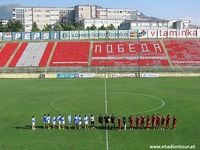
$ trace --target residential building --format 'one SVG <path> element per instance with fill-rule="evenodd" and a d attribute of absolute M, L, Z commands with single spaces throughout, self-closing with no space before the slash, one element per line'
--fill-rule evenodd
<path fill-rule="evenodd" d="M 7 24 L 9 20 L 4 19 L 0 19 L 0 23 L 4 26 Z"/>
<path fill-rule="evenodd" d="M 189 28 L 190 21 L 188 20 L 163 20 L 159 19 L 155 20 L 143 19 L 138 19 L 134 20 L 126 20 L 120 24 L 120 25 L 119 29 L 126 30 L 144 29 L 154 29 L 152 30 L 157 29 L 185 29 Z"/>
<path fill-rule="evenodd" d="M 46 25 L 50 25 L 54 26 L 57 22 L 68 23 L 80 23 L 86 28 L 89 26 L 95 25 L 98 28 L 103 25 L 106 27 L 112 23 L 117 30 L 118 26 L 121 29 L 142 29 L 140 28 L 147 29 L 159 29 L 163 28 L 164 29 L 168 28 L 173 29 L 181 29 L 188 28 L 190 24 L 190 21 L 184 20 L 185 21 L 179 20 L 170 20 L 172 21 L 166 20 L 154 19 L 150 20 L 146 19 L 140 19 L 140 11 L 133 9 L 119 8 L 103 8 L 99 6 L 93 5 L 77 5 L 73 7 L 59 8 L 41 8 L 43 7 L 35 8 L 13 8 L 13 20 L 20 20 L 24 26 L 26 31 L 31 31 L 33 22 L 36 22 L 37 26 L 42 30 Z"/>
<path fill-rule="evenodd" d="M 45 26 L 45 25 L 49 25 L 49 24 L 53 26 L 55 23 L 60 22 L 74 23 L 74 9 L 72 8 L 14 8 L 13 11 L 13 19 L 16 20 L 20 20 L 24 26 L 25 27 L 25 31 L 31 31 L 33 22 L 36 22 L 38 28 L 42 30 Z"/>
<path fill-rule="evenodd" d="M 115 29 L 119 29 L 118 28 L 123 21 L 124 23 L 124 20 L 122 19 L 98 19 L 94 18 L 96 19 L 85 19 L 81 20 L 81 23 L 85 29 L 88 27 L 90 27 L 94 25 L 98 28 L 100 28 L 102 26 L 106 27 L 112 24 L 115 28 Z"/>

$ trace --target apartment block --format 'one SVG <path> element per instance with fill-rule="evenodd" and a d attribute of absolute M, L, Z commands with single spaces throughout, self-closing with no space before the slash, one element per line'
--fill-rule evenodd
<path fill-rule="evenodd" d="M 42 30 L 45 26 L 45 25 L 49 25 L 49 24 L 53 26 L 55 23 L 60 22 L 74 23 L 74 9 L 72 8 L 14 8 L 13 11 L 13 19 L 21 21 L 25 28 L 26 29 L 24 30 L 28 32 L 31 31 L 33 22 L 36 22 L 38 28 Z"/>
<path fill-rule="evenodd" d="M 164 29 L 168 28 L 173 29 L 179 29 L 186 28 L 190 25 L 190 21 L 184 21 L 178 20 L 174 21 L 164 20 L 156 20 L 140 19 L 140 13 L 137 9 L 117 8 L 103 8 L 99 6 L 93 5 L 77 5 L 73 7 L 59 8 L 44 8 L 40 7 L 36 8 L 13 8 L 13 20 L 20 20 L 24 26 L 26 31 L 31 31 L 33 22 L 36 22 L 38 27 L 42 30 L 46 25 L 50 25 L 54 26 L 57 22 L 68 23 L 80 23 L 86 28 L 89 26 L 95 25 L 97 27 L 104 25 L 105 27 L 113 24 L 115 28 L 126 29 L 153 29 L 157 28 L 159 29 L 163 28 Z"/>

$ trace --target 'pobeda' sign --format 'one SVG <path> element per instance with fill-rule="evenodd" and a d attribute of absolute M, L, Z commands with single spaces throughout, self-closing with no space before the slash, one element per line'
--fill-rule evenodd
<path fill-rule="evenodd" d="M 200 29 L 185 29 L 181 30 L 92 30 L 74 31 L 46 32 L 0 32 L 0 41 L 22 40 L 36 40 L 36 41 L 40 40 L 44 41 L 45 40 L 77 40 L 98 39 L 127 39 L 148 38 L 200 38 Z"/>

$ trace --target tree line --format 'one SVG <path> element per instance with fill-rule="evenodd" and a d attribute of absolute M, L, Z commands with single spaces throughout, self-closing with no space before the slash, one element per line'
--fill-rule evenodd
<path fill-rule="evenodd" d="M 85 29 L 84 28 L 81 24 L 77 23 L 57 23 L 53 25 L 45 25 L 45 26 L 41 31 L 38 27 L 35 21 L 32 25 L 32 32 L 47 31 L 65 31 L 82 30 L 114 30 L 116 29 L 113 24 L 110 24 L 110 25 L 106 27 L 103 25 L 102 26 L 98 28 L 94 25 L 90 26 Z M 0 21 L 0 32 L 21 32 L 25 31 L 25 29 L 22 23 L 18 20 L 9 20 L 7 24 L 5 25 L 3 25 Z"/>
<path fill-rule="evenodd" d="M 6 25 L 3 25 L 0 21 L 0 32 L 20 32 L 24 31 L 24 27 L 21 22 L 17 20 L 18 21 L 11 20 L 10 19 Z"/>

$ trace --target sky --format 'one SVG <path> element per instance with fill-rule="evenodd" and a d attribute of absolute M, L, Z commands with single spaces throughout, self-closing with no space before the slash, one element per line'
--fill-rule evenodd
<path fill-rule="evenodd" d="M 0 0 L 0 5 L 17 3 L 22 5 L 29 6 L 35 6 L 62 7 L 68 7 L 76 5 L 83 5 L 88 4 L 99 5 L 106 8 L 131 8 L 138 9 L 139 11 L 144 13 L 145 15 L 157 17 L 163 19 L 171 19 L 169 20 L 178 19 L 190 19 L 192 22 L 192 24 L 196 24 L 200 25 L 200 0 Z"/>

